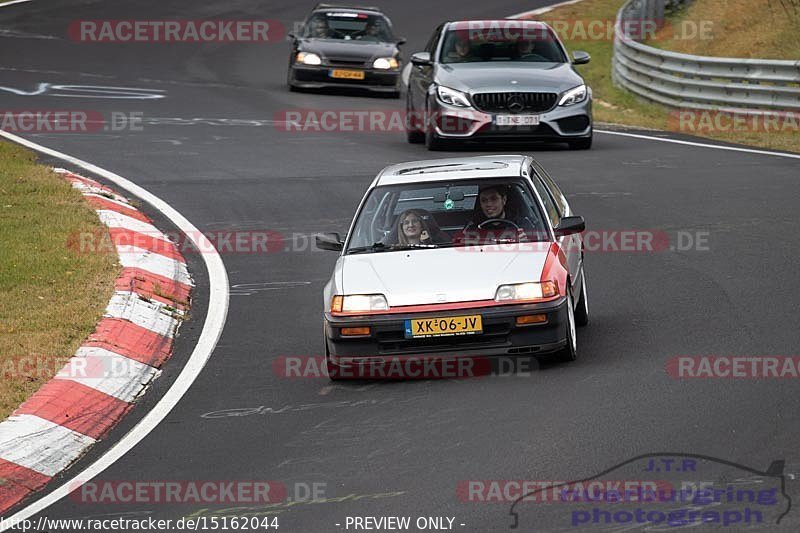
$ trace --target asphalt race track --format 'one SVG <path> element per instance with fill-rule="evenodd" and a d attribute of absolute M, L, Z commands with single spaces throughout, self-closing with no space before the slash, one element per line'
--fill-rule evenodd
<path fill-rule="evenodd" d="M 288 26 L 304 18 L 313 1 L 215 2 L 66 0 L 58 2 L 35 1 L 0 9 L 0 109 L 76 109 L 143 114 L 142 131 L 25 135 L 30 139 L 125 176 L 171 204 L 204 232 L 268 230 L 292 237 L 283 252 L 222 254 L 232 288 L 227 324 L 212 358 L 189 392 L 164 421 L 134 449 L 100 475 L 99 480 L 280 480 L 293 492 L 316 483 L 330 501 L 221 512 L 233 517 L 278 511 L 281 533 L 341 531 L 348 516 L 450 516 L 457 531 L 508 531 L 510 503 L 463 502 L 456 493 L 463 480 L 580 480 L 640 454 L 667 452 L 708 455 L 763 470 L 775 460 L 785 460 L 786 492 L 800 496 L 800 397 L 795 379 L 675 379 L 666 373 L 667 362 L 676 355 L 797 355 L 800 324 L 796 300 L 800 236 L 798 160 L 597 133 L 592 151 L 572 152 L 561 146 L 513 147 L 494 152 L 530 152 L 556 177 L 591 231 L 648 230 L 668 233 L 674 248 L 656 252 L 587 251 L 591 324 L 578 332 L 580 359 L 574 364 L 547 366 L 529 373 L 476 379 L 332 384 L 325 378 L 287 379 L 275 373 L 273 362 L 281 356 L 322 356 L 321 293 L 337 254 L 310 249 L 304 240 L 318 231 L 345 231 L 366 186 L 380 169 L 391 163 L 451 155 L 408 144 L 400 132 L 285 132 L 274 117 L 295 108 L 349 110 L 402 109 L 403 101 L 357 94 L 290 93 L 284 86 L 289 44 L 96 44 L 71 42 L 65 35 L 69 23 L 79 19 L 278 19 Z M 500 17 L 546 5 L 546 0 L 482 2 L 375 1 L 392 19 L 397 33 L 408 38 L 404 57 L 422 49 L 435 25 L 447 19 Z M 50 518 L 109 516 L 173 518 L 210 513 L 205 504 L 86 504 L 67 497 L 41 513 Z M 209 287 L 201 270 L 193 317 L 163 378 L 108 441 L 121 436 L 162 394 L 186 358 L 200 325 Z M 144 89 L 137 98 L 64 97 L 57 85 L 111 86 Z M 521 528 L 528 531 L 577 530 L 564 517 L 535 521 L 536 504 L 522 504 Z M 678 249 L 678 234 L 707 236 L 707 246 Z M 770 530 L 798 531 L 800 513 L 794 510 Z M 104 442 L 66 474 L 76 475 L 109 446 Z"/>

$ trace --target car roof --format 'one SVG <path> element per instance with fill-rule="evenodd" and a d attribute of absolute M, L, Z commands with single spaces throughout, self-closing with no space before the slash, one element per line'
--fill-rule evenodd
<path fill-rule="evenodd" d="M 525 162 L 530 160 L 530 156 L 516 155 L 490 155 L 482 156 L 451 158 L 408 162 L 394 165 L 387 167 L 381 171 L 373 182 L 373 186 L 389 185 L 450 180 L 478 179 L 487 179 L 503 177 L 521 176 Z"/>
<path fill-rule="evenodd" d="M 464 20 L 450 21 L 446 23 L 449 29 L 456 25 L 460 29 L 468 29 L 473 28 L 477 29 L 484 28 L 488 29 L 504 25 L 511 25 L 512 27 L 517 25 L 530 27 L 545 28 L 549 27 L 545 22 L 536 20 L 524 19 L 466 19 Z"/>
<path fill-rule="evenodd" d="M 312 12 L 339 11 L 345 12 L 364 13 L 379 14 L 383 15 L 382 11 L 377 7 L 346 5 L 322 3 L 315 6 L 312 10 Z"/>

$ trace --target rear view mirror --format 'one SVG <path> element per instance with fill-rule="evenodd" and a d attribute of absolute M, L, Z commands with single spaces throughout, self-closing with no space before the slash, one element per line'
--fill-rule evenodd
<path fill-rule="evenodd" d="M 557 237 L 561 237 L 581 233 L 585 230 L 585 219 L 581 216 L 570 216 L 562 218 L 558 225 L 554 230 Z"/>
<path fill-rule="evenodd" d="M 446 192 L 442 191 L 435 194 L 433 199 L 435 203 L 444 203 L 448 199 L 457 202 L 463 201 L 465 197 L 464 192 L 460 190 L 455 190 Z"/>
<path fill-rule="evenodd" d="M 338 233 L 324 233 L 322 234 L 317 234 L 315 238 L 317 248 L 322 250 L 337 251 L 342 251 L 344 243 Z"/>
<path fill-rule="evenodd" d="M 417 52 L 411 56 L 411 63 L 417 66 L 428 66 L 432 65 L 431 57 L 429 52 Z"/>
<path fill-rule="evenodd" d="M 574 51 L 573 54 L 573 64 L 578 65 L 586 64 L 590 62 L 591 58 L 590 54 L 584 51 Z"/>

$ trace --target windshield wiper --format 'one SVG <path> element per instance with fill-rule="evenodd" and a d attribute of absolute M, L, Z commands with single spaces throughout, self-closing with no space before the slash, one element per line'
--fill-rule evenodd
<path fill-rule="evenodd" d="M 349 249 L 347 252 L 349 254 L 353 253 L 380 252 L 411 249 L 423 249 L 436 248 L 439 246 L 435 244 L 399 244 L 387 245 L 382 242 L 376 242 L 369 246 L 358 247 Z"/>
<path fill-rule="evenodd" d="M 371 245 L 352 248 L 348 249 L 347 252 L 349 254 L 354 253 L 375 252 L 386 251 L 389 249 L 384 243 L 380 242 L 376 242 Z"/>

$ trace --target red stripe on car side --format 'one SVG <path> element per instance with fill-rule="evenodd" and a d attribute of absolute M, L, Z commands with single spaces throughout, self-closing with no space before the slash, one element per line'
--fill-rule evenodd
<path fill-rule="evenodd" d="M 566 292 L 568 272 L 567 260 L 563 251 L 557 243 L 552 243 L 549 250 L 541 275 L 540 281 L 556 281 L 560 298 L 566 296 Z"/>

